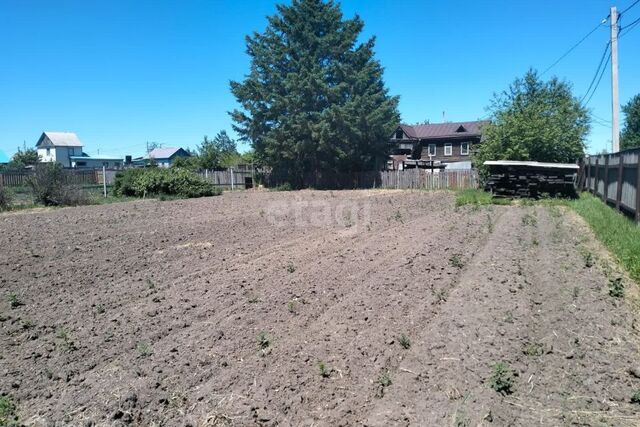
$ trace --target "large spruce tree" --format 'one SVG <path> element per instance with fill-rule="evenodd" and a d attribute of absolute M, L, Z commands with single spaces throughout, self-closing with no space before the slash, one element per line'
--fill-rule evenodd
<path fill-rule="evenodd" d="M 287 177 L 294 185 L 302 185 L 307 177 L 336 172 L 369 170 L 380 166 L 387 149 L 388 138 L 399 121 L 398 98 L 389 96 L 383 81 L 383 67 L 374 57 L 374 37 L 361 44 L 357 40 L 364 24 L 360 18 L 344 19 L 339 5 L 330 0 L 293 0 L 290 6 L 277 5 L 278 14 L 268 17 L 268 25 L 265 31 L 247 37 L 247 52 L 251 59 L 250 71 L 243 82 L 231 82 L 231 89 L 242 108 L 231 113 L 236 131 L 252 144 L 257 156 L 276 173 Z"/>

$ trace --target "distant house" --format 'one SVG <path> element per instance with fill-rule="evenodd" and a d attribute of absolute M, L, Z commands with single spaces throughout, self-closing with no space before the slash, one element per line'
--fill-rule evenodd
<path fill-rule="evenodd" d="M 482 126 L 488 123 L 488 121 L 472 121 L 470 122 L 456 122 L 415 125 L 399 125 L 391 137 L 392 151 L 387 164 L 387 169 L 394 170 L 412 168 L 428 168 L 471 169 L 471 163 L 470 156 L 474 148 L 482 139 Z"/>
<path fill-rule="evenodd" d="M 36 148 L 41 162 L 55 162 L 60 164 L 64 167 L 68 168 L 72 167 L 71 156 L 81 156 L 83 146 L 75 133 L 65 132 L 43 132 L 36 144 Z"/>
<path fill-rule="evenodd" d="M 153 163 L 160 167 L 170 167 L 178 157 L 190 157 L 191 155 L 185 150 L 181 148 L 156 148 L 148 153 L 146 156 L 133 159 L 133 165 L 138 166 L 145 166 Z"/>
<path fill-rule="evenodd" d="M 83 145 L 75 133 L 67 132 L 47 132 L 42 134 L 36 144 L 36 148 L 41 162 L 55 162 L 60 164 L 66 168 L 101 168 L 104 166 L 108 168 L 120 168 L 123 164 L 123 159 L 116 156 L 90 156 L 83 152 Z"/>

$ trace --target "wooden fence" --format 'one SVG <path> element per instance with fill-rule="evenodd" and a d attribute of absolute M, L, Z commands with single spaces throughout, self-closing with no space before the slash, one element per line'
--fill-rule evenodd
<path fill-rule="evenodd" d="M 224 187 L 231 190 L 252 188 L 254 185 L 254 172 L 249 169 L 239 169 L 231 168 L 222 171 L 206 170 L 199 172 L 199 175 L 209 182 L 216 186 Z"/>
<path fill-rule="evenodd" d="M 478 188 L 479 184 L 477 171 L 473 170 L 446 170 L 433 173 L 429 170 L 423 169 L 405 169 L 407 170 L 386 171 L 380 172 L 380 188 L 441 190 L 442 189 L 459 189 Z"/>
<path fill-rule="evenodd" d="M 584 188 L 619 210 L 633 216 L 636 220 L 640 222 L 640 198 L 637 191 L 640 187 L 640 148 L 611 154 L 592 156 L 586 158 L 582 169 L 581 180 L 584 184 Z"/>
<path fill-rule="evenodd" d="M 71 185 L 76 185 L 85 186 L 102 184 L 102 170 L 69 169 L 64 171 L 66 182 Z M 34 171 L 28 170 L 9 170 L 5 171 L 0 171 L 0 185 L 8 187 L 22 187 L 28 185 L 28 178 L 34 175 Z M 112 184 L 116 172 L 108 169 L 107 174 L 107 185 Z"/>

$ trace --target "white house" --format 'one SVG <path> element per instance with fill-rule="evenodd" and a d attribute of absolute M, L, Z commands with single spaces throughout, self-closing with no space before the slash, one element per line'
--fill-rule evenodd
<path fill-rule="evenodd" d="M 75 133 L 65 132 L 43 132 L 36 144 L 36 148 L 41 162 L 56 162 L 67 168 L 72 167 L 71 156 L 82 156 L 82 150 L 83 146 Z"/>
<path fill-rule="evenodd" d="M 36 148 L 41 162 L 56 162 L 67 168 L 101 168 L 104 166 L 108 168 L 120 168 L 124 164 L 122 157 L 112 156 L 90 156 L 83 152 L 83 145 L 75 133 L 67 132 L 44 132 L 41 136 L 36 144 Z"/>

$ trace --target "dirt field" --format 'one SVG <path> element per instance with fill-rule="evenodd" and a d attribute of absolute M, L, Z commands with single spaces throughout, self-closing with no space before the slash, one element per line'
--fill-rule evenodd
<path fill-rule="evenodd" d="M 21 423 L 29 425 L 138 425 L 142 426 L 287 425 L 303 426 L 366 425 L 475 426 L 640 425 L 639 406 L 630 399 L 640 387 L 639 339 L 630 299 L 610 297 L 608 282 L 619 273 L 579 219 L 558 207 L 527 206 L 455 207 L 452 193 L 373 191 L 339 192 L 228 193 L 220 197 L 172 202 L 147 201 L 36 212 L 29 211 L 0 215 L 1 328 L 0 393 L 14 400 Z M 491 387 L 494 365 L 503 361 L 516 372 L 512 387 L 502 395 Z"/>

